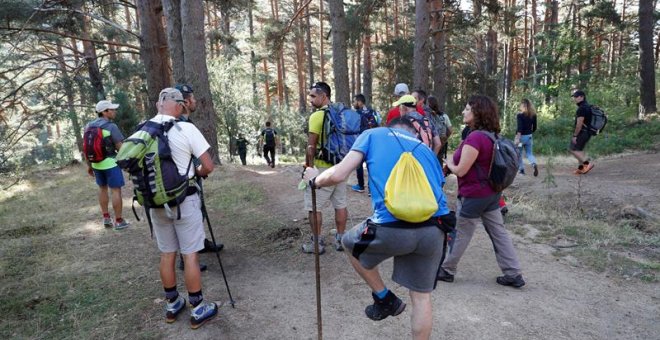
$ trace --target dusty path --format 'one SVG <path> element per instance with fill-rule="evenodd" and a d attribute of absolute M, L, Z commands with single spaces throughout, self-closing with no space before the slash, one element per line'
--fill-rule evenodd
<path fill-rule="evenodd" d="M 494 280 L 499 273 L 490 243 L 482 230 L 477 233 L 461 263 L 454 283 L 440 283 L 433 295 L 434 321 L 433 339 L 656 339 L 660 333 L 660 285 L 611 277 L 572 265 L 552 255 L 553 248 L 514 235 L 528 285 L 519 290 L 497 285 Z M 161 329 L 167 338 L 276 339 L 312 339 L 316 337 L 316 312 L 313 256 L 302 254 L 298 247 L 310 232 L 302 208 L 302 193 L 296 190 L 300 168 L 291 166 L 278 167 L 274 171 L 262 166 L 239 168 L 229 165 L 220 169 L 223 177 L 241 178 L 265 189 L 270 203 L 266 209 L 273 212 L 273 218 L 290 228 L 300 228 L 306 236 L 292 233 L 268 243 L 235 242 L 236 236 L 226 235 L 224 241 L 228 248 L 222 254 L 237 305 L 234 310 L 225 303 L 220 310 L 220 316 L 196 332 L 190 331 L 185 320 L 168 326 L 160 320 L 160 304 L 154 308 L 154 319 L 146 326 Z M 409 339 L 409 309 L 397 317 L 375 322 L 366 318 L 363 309 L 371 301 L 370 292 L 349 265 L 345 254 L 329 249 L 321 258 L 324 335 L 326 339 Z M 587 202 L 603 202 L 609 205 L 635 204 L 657 214 L 660 203 L 660 181 L 654 179 L 660 168 L 658 153 L 620 157 L 600 161 L 588 178 L 583 178 Z M 540 178 L 527 177 L 517 180 L 518 190 L 554 194 L 557 199 L 571 197 L 576 178 L 560 161 L 555 170 L 556 188 L 547 189 Z M 226 292 L 215 260 L 208 255 L 202 255 L 211 268 L 203 277 L 207 297 L 218 297 L 226 303 Z M 349 191 L 349 226 L 371 214 L 368 196 Z M 410 300 L 406 291 L 390 280 L 391 260 L 380 266 L 387 285 L 406 301 Z M 331 210 L 324 209 L 324 232 L 327 236 L 333 224 Z M 453 203 L 453 184 L 449 183 L 446 189 Z"/>

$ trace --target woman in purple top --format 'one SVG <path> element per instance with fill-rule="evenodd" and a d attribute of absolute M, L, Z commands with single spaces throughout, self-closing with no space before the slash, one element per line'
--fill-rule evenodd
<path fill-rule="evenodd" d="M 504 226 L 504 221 L 499 209 L 499 201 L 501 193 L 494 190 L 489 184 L 488 175 L 493 154 L 493 143 L 489 137 L 480 131 L 486 131 L 497 134 L 500 132 L 498 107 L 490 97 L 476 95 L 469 98 L 468 102 L 463 112 L 463 121 L 472 131 L 457 149 L 452 158 L 447 159 L 447 167 L 458 178 L 457 223 L 456 237 L 449 253 L 438 273 L 437 279 L 446 282 L 453 282 L 458 264 L 470 241 L 477 226 L 482 223 L 492 241 L 496 256 L 497 262 L 504 275 L 497 278 L 496 283 L 503 285 L 519 288 L 525 285 L 522 275 L 518 258 L 511 239 Z"/>
<path fill-rule="evenodd" d="M 519 173 L 525 175 L 523 159 L 523 149 L 524 149 L 528 162 L 533 166 L 533 175 L 538 177 L 538 169 L 535 158 L 532 151 L 533 143 L 533 138 L 532 134 L 537 130 L 537 121 L 536 112 L 532 103 L 527 99 L 522 99 L 519 107 L 520 111 L 517 115 L 517 130 L 514 142 L 520 148 L 519 165 Z"/>

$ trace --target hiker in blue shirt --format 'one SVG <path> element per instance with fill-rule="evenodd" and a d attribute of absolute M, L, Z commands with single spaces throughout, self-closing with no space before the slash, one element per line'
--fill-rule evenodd
<path fill-rule="evenodd" d="M 415 129 L 409 119 L 404 117 L 391 120 L 390 128 L 383 127 L 367 130 L 359 136 L 347 156 L 338 164 L 319 174 L 317 169 L 310 167 L 306 168 L 303 175 L 311 187 L 322 188 L 342 183 L 359 164 L 366 161 L 370 177 L 369 184 L 371 192 L 373 215 L 347 232 L 342 239 L 343 245 L 355 270 L 366 282 L 372 291 L 373 304 L 367 306 L 365 312 L 368 318 L 376 321 L 401 314 L 407 305 L 385 286 L 379 272 L 378 265 L 389 258 L 394 258 L 392 280 L 409 289 L 412 306 L 411 324 L 413 339 L 429 339 L 431 334 L 433 317 L 432 313 L 431 294 L 435 287 L 436 275 L 444 252 L 442 239 L 445 237 L 438 223 L 439 218 L 450 215 L 442 188 L 445 180 L 434 152 L 415 137 Z M 423 222 L 413 224 L 396 219 L 385 205 L 384 192 L 389 176 L 404 151 L 411 151 L 414 157 L 423 168 L 433 193 L 438 208 L 431 218 Z"/>
<path fill-rule="evenodd" d="M 362 94 L 356 94 L 353 99 L 353 107 L 361 116 L 361 132 L 380 126 L 380 114 L 366 105 L 366 97 Z M 351 190 L 361 193 L 365 191 L 363 162 L 356 168 L 356 172 L 358 184 L 351 186 Z"/>

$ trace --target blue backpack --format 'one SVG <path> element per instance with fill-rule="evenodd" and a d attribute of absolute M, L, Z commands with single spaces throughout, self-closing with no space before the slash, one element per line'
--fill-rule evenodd
<path fill-rule="evenodd" d="M 331 164 L 337 164 L 347 155 L 356 139 L 361 134 L 361 115 L 355 111 L 346 106 L 342 103 L 332 103 L 325 112 L 323 122 L 320 144 L 321 146 L 318 158 Z"/>

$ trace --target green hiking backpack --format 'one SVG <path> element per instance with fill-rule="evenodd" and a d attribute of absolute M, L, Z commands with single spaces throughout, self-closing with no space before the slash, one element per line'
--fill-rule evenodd
<path fill-rule="evenodd" d="M 154 208 L 165 208 L 170 213 L 170 206 L 175 206 L 181 203 L 186 198 L 191 181 L 188 177 L 187 173 L 183 175 L 179 174 L 176 164 L 173 160 L 167 133 L 172 127 L 179 128 L 176 124 L 185 124 L 185 122 L 178 122 L 170 121 L 162 123 L 147 121 L 138 126 L 135 133 L 124 141 L 116 157 L 117 165 L 128 172 L 134 185 L 134 200 L 147 209 Z M 188 168 L 192 162 L 192 156 Z M 181 218 L 179 213 L 177 218 Z"/>

